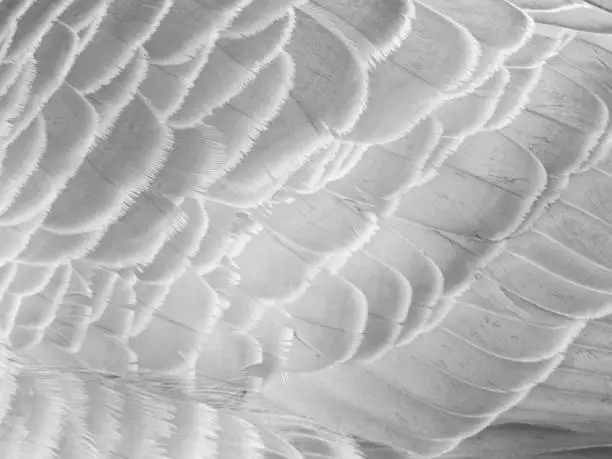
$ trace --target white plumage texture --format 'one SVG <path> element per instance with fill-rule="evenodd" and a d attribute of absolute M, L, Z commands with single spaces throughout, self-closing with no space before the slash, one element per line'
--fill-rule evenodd
<path fill-rule="evenodd" d="M 0 0 L 0 457 L 8 459 L 244 459 L 595 459 L 612 457 L 612 15 L 610 0 Z"/>

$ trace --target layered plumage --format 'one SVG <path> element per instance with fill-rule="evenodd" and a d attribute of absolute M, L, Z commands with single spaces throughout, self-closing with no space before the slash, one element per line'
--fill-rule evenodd
<path fill-rule="evenodd" d="M 457 458 L 597 458 L 611 455 L 612 209 L 608 201 L 612 186 L 612 3 L 603 0 L 0 0 L 0 456 L 8 458 L 333 459 Z"/>

